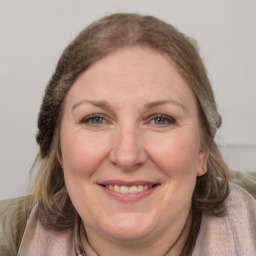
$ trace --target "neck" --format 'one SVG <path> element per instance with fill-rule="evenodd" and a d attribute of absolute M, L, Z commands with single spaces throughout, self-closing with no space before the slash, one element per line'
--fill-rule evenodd
<path fill-rule="evenodd" d="M 179 228 L 178 232 L 171 229 L 166 230 L 165 234 L 161 234 L 161 236 L 157 236 L 145 241 L 138 241 L 140 240 L 132 241 L 120 242 L 108 240 L 106 238 L 98 236 L 96 237 L 93 233 L 89 237 L 87 231 L 87 239 L 83 228 L 81 239 L 83 245 L 85 249 L 89 246 L 96 252 L 98 256 L 110 256 L 108 255 L 117 256 L 121 255 L 124 256 L 136 255 L 145 256 L 153 256 L 157 255 L 166 256 L 175 256 L 180 255 L 187 240 L 190 231 L 192 219 L 192 214 L 190 211 L 185 221 Z M 91 254 L 86 254 L 89 256 Z"/>

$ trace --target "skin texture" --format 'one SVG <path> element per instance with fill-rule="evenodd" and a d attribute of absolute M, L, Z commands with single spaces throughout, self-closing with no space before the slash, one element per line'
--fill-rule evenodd
<path fill-rule="evenodd" d="M 204 174 L 207 157 L 207 152 L 201 149 L 200 142 L 200 128 L 196 100 L 192 91 L 176 70 L 168 58 L 148 48 L 132 47 L 117 50 L 100 60 L 79 76 L 71 88 L 66 98 L 61 126 L 61 140 L 62 162 L 66 185 L 72 201 L 83 221 L 89 242 L 96 252 L 100 255 L 167 255 L 178 255 L 181 251 L 187 238 L 191 222 L 191 199 L 195 184 L 196 177 Z M 149 195 L 143 196 L 137 200 L 127 200 L 127 196 L 122 196 L 118 199 L 109 194 L 100 184 L 117 180 L 113 182 L 152 182 L 157 185 Z"/>

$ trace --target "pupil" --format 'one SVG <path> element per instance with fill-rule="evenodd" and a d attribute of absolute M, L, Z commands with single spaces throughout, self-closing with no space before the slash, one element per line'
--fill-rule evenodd
<path fill-rule="evenodd" d="M 165 124 L 165 119 L 161 117 L 159 117 L 156 119 L 156 123 L 159 124 Z"/>
<path fill-rule="evenodd" d="M 102 118 L 100 117 L 96 117 L 92 119 L 92 122 L 95 123 L 101 123 L 102 122 Z"/>

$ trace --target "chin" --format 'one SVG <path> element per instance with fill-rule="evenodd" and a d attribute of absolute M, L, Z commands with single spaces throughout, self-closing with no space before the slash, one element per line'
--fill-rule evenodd
<path fill-rule="evenodd" d="M 110 222 L 113 224 L 108 223 L 108 224 L 105 229 L 105 233 L 114 238 L 115 239 L 121 240 L 126 241 L 124 240 L 130 241 L 135 240 L 142 239 L 149 236 L 151 234 L 152 230 L 155 230 L 153 223 L 153 222 L 147 219 L 144 214 L 122 214 L 122 216 L 116 216 L 115 221 Z"/>

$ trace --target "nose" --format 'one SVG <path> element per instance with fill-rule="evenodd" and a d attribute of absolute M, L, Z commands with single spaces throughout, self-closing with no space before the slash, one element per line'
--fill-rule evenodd
<path fill-rule="evenodd" d="M 112 163 L 120 168 L 125 171 L 132 171 L 137 169 L 145 163 L 147 159 L 147 153 L 144 147 L 142 137 L 139 131 L 135 128 L 123 128 L 119 127 L 113 136 L 112 147 L 110 153 L 109 158 Z"/>

